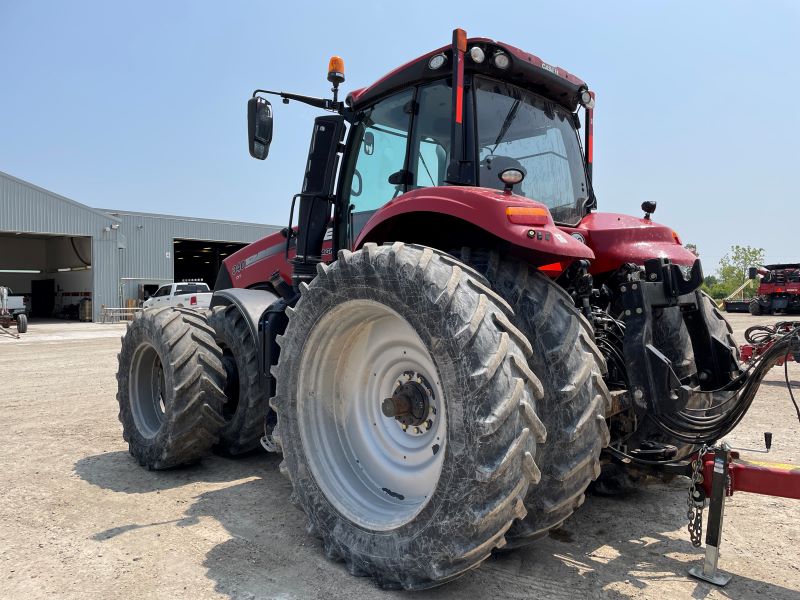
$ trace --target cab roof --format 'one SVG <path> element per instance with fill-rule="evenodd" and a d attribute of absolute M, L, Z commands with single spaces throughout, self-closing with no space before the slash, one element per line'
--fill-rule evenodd
<path fill-rule="evenodd" d="M 560 67 L 548 64 L 538 57 L 508 44 L 485 38 L 468 38 L 464 62 L 465 72 L 485 75 L 523 87 L 541 95 L 572 111 L 577 109 L 580 92 L 588 87 L 584 81 Z M 420 83 L 445 77 L 452 73 L 452 47 L 447 45 L 427 53 L 395 69 L 371 85 L 349 92 L 346 102 L 353 110 L 359 110 L 385 96 Z M 510 66 L 504 70 L 493 65 L 492 57 L 498 52 L 503 52 L 510 56 Z M 485 60 L 479 64 L 470 59 L 469 50 L 476 45 L 484 51 Z M 439 69 L 430 69 L 428 62 L 436 54 L 443 54 L 446 60 Z"/>

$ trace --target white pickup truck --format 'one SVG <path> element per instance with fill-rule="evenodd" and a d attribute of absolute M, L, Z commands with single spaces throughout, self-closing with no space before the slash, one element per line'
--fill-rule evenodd
<path fill-rule="evenodd" d="M 160 307 L 164 306 L 185 307 L 196 309 L 205 309 L 209 307 L 211 301 L 212 293 L 207 284 L 203 283 L 173 283 L 162 286 L 151 296 L 143 302 L 143 308 Z"/>
<path fill-rule="evenodd" d="M 6 296 L 5 307 L 7 311 L 16 317 L 19 314 L 24 314 L 29 317 L 30 309 L 29 297 L 20 295 L 14 295 L 12 289 L 6 287 Z"/>

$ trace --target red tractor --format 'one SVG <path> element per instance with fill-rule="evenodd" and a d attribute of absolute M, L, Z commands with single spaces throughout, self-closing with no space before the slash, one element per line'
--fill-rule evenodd
<path fill-rule="evenodd" d="M 771 314 L 778 312 L 800 311 L 800 264 L 777 264 L 767 265 L 763 267 L 750 269 L 751 279 L 756 278 L 756 273 L 761 276 L 758 289 L 757 296 L 750 301 L 749 310 L 752 315 Z"/>
<path fill-rule="evenodd" d="M 496 549 L 523 546 L 559 527 L 582 503 L 591 481 L 604 492 L 626 483 L 626 465 L 672 466 L 733 429 L 759 383 L 740 370 L 730 328 L 711 300 L 698 289 L 703 279 L 700 263 L 671 228 L 651 221 L 655 203 L 643 203 L 644 217 L 599 213 L 592 183 L 594 94 L 581 79 L 516 47 L 454 31 L 452 42 L 397 68 L 377 82 L 337 99 L 344 72 L 340 58 L 331 59 L 332 100 L 257 89 L 248 104 L 250 154 L 265 160 L 271 142 L 273 110 L 265 95 L 305 103 L 328 113 L 315 119 L 301 192 L 294 197 L 288 227 L 229 256 L 219 274 L 210 313 L 170 308 L 146 310 L 130 324 L 119 358 L 118 397 L 124 434 L 133 455 L 147 468 L 163 469 L 195 462 L 213 448 L 235 455 L 263 446 L 284 455 L 281 469 L 293 483 L 292 500 L 307 513 L 310 531 L 321 538 L 327 556 L 345 561 L 350 572 L 372 576 L 383 586 L 416 589 L 441 584 L 477 566 Z"/>

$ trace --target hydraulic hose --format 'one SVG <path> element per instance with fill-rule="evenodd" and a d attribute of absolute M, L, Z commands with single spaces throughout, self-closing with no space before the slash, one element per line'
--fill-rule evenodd
<path fill-rule="evenodd" d="M 737 391 L 732 391 L 724 401 L 705 408 L 681 410 L 674 415 L 659 415 L 649 414 L 648 416 L 662 431 L 683 442 L 695 445 L 712 444 L 732 431 L 740 422 L 751 406 L 761 382 L 768 371 L 781 359 L 785 360 L 790 353 L 800 353 L 800 322 L 796 323 L 780 323 L 772 328 L 761 326 L 748 329 L 745 338 L 754 343 L 764 344 L 771 341 L 772 345 L 756 358 L 740 376 L 723 388 L 714 391 L 722 392 L 733 387 L 744 378 L 744 383 Z M 795 401 L 788 377 L 788 368 L 785 368 L 785 376 L 791 399 L 797 411 L 800 421 L 800 409 Z M 721 407 L 725 407 L 724 411 L 714 414 L 708 413 L 720 411 Z"/>

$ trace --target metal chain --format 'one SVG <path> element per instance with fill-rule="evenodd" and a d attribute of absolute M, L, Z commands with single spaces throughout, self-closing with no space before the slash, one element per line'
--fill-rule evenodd
<path fill-rule="evenodd" d="M 693 463 L 693 469 L 689 489 L 687 504 L 688 530 L 693 547 L 700 547 L 702 544 L 702 516 L 705 503 L 705 498 L 698 490 L 697 486 L 700 478 L 700 472 L 702 465 L 702 460 L 708 449 L 707 445 L 704 444 L 697 455 L 697 459 Z"/>

